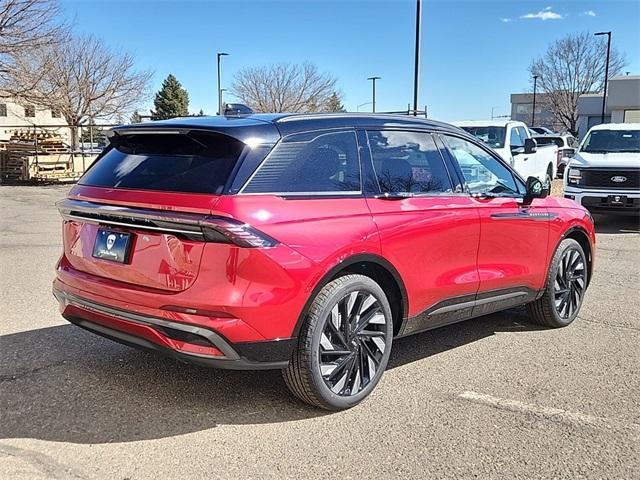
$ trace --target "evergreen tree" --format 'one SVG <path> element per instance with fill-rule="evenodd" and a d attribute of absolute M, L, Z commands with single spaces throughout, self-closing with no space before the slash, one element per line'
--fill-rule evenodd
<path fill-rule="evenodd" d="M 198 116 L 205 116 L 205 114 L 203 110 L 204 109 L 200 109 L 200 110 L 197 115 Z"/>
<path fill-rule="evenodd" d="M 327 102 L 325 110 L 328 112 L 344 112 L 346 111 L 343 105 L 339 96 L 335 91 L 333 93 Z"/>
<path fill-rule="evenodd" d="M 155 109 L 152 113 L 153 120 L 161 119 L 165 119 L 184 116 L 189 116 L 188 107 L 189 103 L 188 92 L 183 88 L 175 76 L 170 73 L 163 83 L 161 88 L 156 94 L 154 102 Z"/>
<path fill-rule="evenodd" d="M 141 123 L 142 121 L 141 115 L 139 114 L 138 110 L 135 110 L 131 116 L 130 121 L 130 123 L 134 124 L 137 123 Z"/>

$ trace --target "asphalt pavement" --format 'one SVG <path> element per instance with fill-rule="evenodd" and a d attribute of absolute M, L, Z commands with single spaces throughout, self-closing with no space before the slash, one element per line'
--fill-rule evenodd
<path fill-rule="evenodd" d="M 114 343 L 68 324 L 61 318 L 51 292 L 54 265 L 61 251 L 61 222 L 52 203 L 66 194 L 67 186 L 0 186 L 0 478 L 35 479 L 286 478 L 640 478 L 640 230 L 637 219 L 598 217 L 596 271 L 578 319 L 569 327 L 552 331 L 529 323 L 523 309 L 515 309 L 395 341 L 390 365 L 373 395 L 364 404 L 343 413 L 326 413 L 300 403 L 287 390 L 279 372 L 241 372 L 212 370 L 185 365 Z"/>

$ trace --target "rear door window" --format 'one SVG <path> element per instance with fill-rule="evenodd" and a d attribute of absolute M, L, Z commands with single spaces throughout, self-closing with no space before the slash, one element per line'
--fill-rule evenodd
<path fill-rule="evenodd" d="M 116 136 L 112 139 L 112 145 L 100 159 L 90 167 L 80 181 L 80 185 L 129 189 L 139 189 L 190 193 L 221 194 L 232 170 L 245 147 L 244 143 L 223 134 L 208 132 L 190 132 L 186 134 L 135 134 Z"/>
<path fill-rule="evenodd" d="M 452 185 L 442 157 L 430 133 L 408 131 L 391 130 L 387 131 L 371 131 L 367 132 L 375 172 L 381 193 L 411 193 L 420 194 L 452 192 Z"/>
<path fill-rule="evenodd" d="M 360 166 L 355 130 L 348 131 L 318 131 L 291 135 L 283 139 L 271 152 L 249 180 L 240 193 L 253 194 L 327 194 L 361 193 Z"/>

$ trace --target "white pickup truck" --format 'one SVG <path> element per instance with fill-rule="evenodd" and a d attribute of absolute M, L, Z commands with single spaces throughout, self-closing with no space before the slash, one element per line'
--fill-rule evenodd
<path fill-rule="evenodd" d="M 566 167 L 564 177 L 564 196 L 575 201 L 595 213 L 629 213 L 635 215 L 640 214 L 640 123 L 629 123 L 625 124 L 603 124 L 592 127 L 581 143 L 578 151 Z"/>
<path fill-rule="evenodd" d="M 554 144 L 539 146 L 531 136 L 527 127 L 522 121 L 487 120 L 485 121 L 468 121 L 454 122 L 453 124 L 473 135 L 494 150 L 518 172 L 524 179 L 533 176 L 544 182 L 550 182 L 556 175 L 558 156 L 558 147 Z"/>

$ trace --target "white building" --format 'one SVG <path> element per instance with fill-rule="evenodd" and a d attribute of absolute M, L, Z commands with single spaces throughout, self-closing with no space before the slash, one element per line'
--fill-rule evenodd
<path fill-rule="evenodd" d="M 45 109 L 31 105 L 22 103 L 11 98 L 5 98 L 0 96 L 0 141 L 7 141 L 13 132 L 17 130 L 25 129 L 37 127 L 57 134 L 61 136 L 65 142 L 69 143 L 70 137 L 70 132 L 69 128 L 65 126 L 66 122 L 60 113 L 49 109 Z"/>
<path fill-rule="evenodd" d="M 608 84 L 604 123 L 640 123 L 640 76 L 620 76 L 610 78 Z M 577 128 L 579 138 L 583 138 L 591 127 L 601 123 L 603 94 L 582 94 L 578 100 L 578 115 Z M 511 94 L 511 119 L 531 124 L 533 96 L 529 93 L 522 93 L 518 94 Z M 545 126 L 554 130 L 562 130 L 562 126 L 555 121 L 553 115 L 548 106 L 548 102 L 544 93 L 539 93 L 536 97 L 536 105 L 535 126 Z"/>
<path fill-rule="evenodd" d="M 620 76 L 611 78 L 608 84 L 607 99 L 605 105 L 605 123 L 640 123 L 640 76 Z M 583 94 L 578 100 L 578 112 L 579 116 L 577 124 L 579 137 L 584 137 L 589 129 L 593 126 L 601 123 L 603 94 Z"/>

